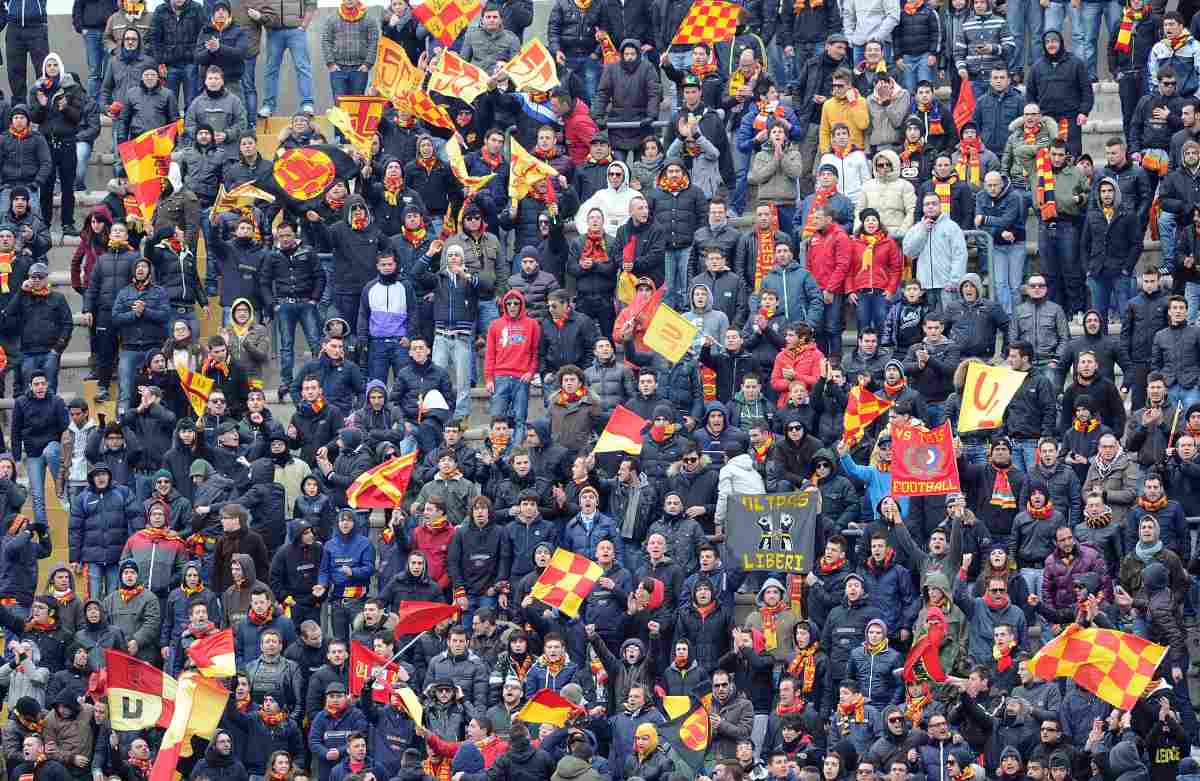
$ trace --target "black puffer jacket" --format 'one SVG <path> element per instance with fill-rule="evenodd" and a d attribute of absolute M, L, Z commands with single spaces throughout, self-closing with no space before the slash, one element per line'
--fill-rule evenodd
<path fill-rule="evenodd" d="M 694 185 L 689 185 L 675 194 L 657 187 L 649 194 L 649 199 L 653 220 L 663 230 L 667 249 L 677 249 L 691 246 L 697 230 L 707 224 L 708 200 L 702 191 Z M 676 160 L 668 160 L 667 165 L 674 163 L 683 166 L 683 162 Z"/>
<path fill-rule="evenodd" d="M 224 149 L 214 144 L 203 147 L 194 144 L 180 150 L 180 161 L 185 178 L 185 186 L 205 202 L 209 202 L 215 199 L 221 180 L 221 171 L 226 154 Z"/>
<path fill-rule="evenodd" d="M 73 3 L 72 14 L 72 25 L 77 32 L 84 30 L 103 30 L 108 20 L 117 9 L 117 3 L 112 0 L 79 0 Z"/>
<path fill-rule="evenodd" d="M 1030 70 L 1026 84 L 1026 102 L 1037 102 L 1045 115 L 1057 117 L 1070 117 L 1072 122 L 1077 114 L 1089 114 L 1094 104 L 1094 93 L 1091 87 L 1086 64 L 1065 47 L 1062 34 L 1055 30 L 1048 30 L 1043 36 L 1042 48 L 1043 56 Z M 1060 46 L 1055 55 L 1051 56 L 1046 52 L 1045 41 L 1052 36 L 1057 37 Z"/>
<path fill-rule="evenodd" d="M 81 122 L 87 93 L 80 85 L 78 76 L 67 73 L 62 75 L 56 89 L 48 90 L 43 87 L 44 79 L 35 82 L 29 93 L 30 120 L 39 126 L 39 131 L 48 139 L 74 140 Z M 67 99 L 61 110 L 57 107 L 56 97 L 61 93 Z M 37 101 L 40 91 L 47 95 L 47 103 L 44 107 Z"/>
<path fill-rule="evenodd" d="M 226 83 L 237 84 L 244 70 L 245 59 L 250 51 L 251 43 L 248 30 L 232 20 L 219 32 L 210 22 L 202 28 L 196 40 L 194 51 L 195 61 L 202 73 L 209 65 L 219 65 L 224 72 Z M 219 46 L 215 51 L 209 52 L 205 45 L 209 39 L 214 37 L 218 39 Z"/>
<path fill-rule="evenodd" d="M 99 257 L 92 271 L 88 287 L 83 296 L 83 313 L 92 313 L 99 324 L 106 324 L 111 321 L 113 305 L 118 293 L 128 284 L 132 276 L 133 266 L 139 256 L 132 248 L 114 252 L 107 252 Z"/>
<path fill-rule="evenodd" d="M 693 586 L 693 593 L 688 605 L 678 613 L 675 628 L 675 641 L 686 639 L 690 645 L 693 659 L 705 670 L 715 670 L 719 660 L 729 649 L 731 642 L 731 632 L 733 625 L 733 618 L 729 610 L 719 605 L 706 617 L 702 616 L 695 604 L 695 595 L 696 586 Z M 696 585 L 703 583 L 713 590 L 713 584 L 706 578 L 699 578 Z"/>
<path fill-rule="evenodd" d="M 636 386 L 630 369 L 614 357 L 603 363 L 598 357 L 585 370 L 585 383 L 589 390 L 597 397 L 606 413 L 611 413 L 616 406 L 622 403 L 636 392 Z"/>
<path fill-rule="evenodd" d="M 940 18 L 935 7 L 923 3 L 916 13 L 910 15 L 902 11 L 900 19 L 892 34 L 893 42 L 897 56 L 901 55 L 914 56 L 925 54 L 940 54 L 943 34 Z"/>
<path fill-rule="evenodd" d="M 1164 374 L 1168 386 L 1178 383 L 1186 388 L 1194 388 L 1200 381 L 1200 331 L 1186 323 L 1180 326 L 1171 325 L 1157 333 L 1154 338 L 1151 366 L 1155 370 Z"/>
<path fill-rule="evenodd" d="M 834 61 L 823 49 L 819 54 L 808 60 L 799 74 L 795 94 L 799 102 L 794 101 L 792 105 L 801 107 L 796 110 L 797 118 L 803 122 L 820 121 L 821 105 L 813 99 L 818 95 L 828 96 L 832 94 L 832 73 L 839 68 L 849 67 L 847 60 Z M 747 101 L 747 105 L 752 105 L 752 101 Z"/>
<path fill-rule="evenodd" d="M 607 21 L 607 4 L 603 2 L 592 2 L 585 11 L 573 0 L 555 0 L 547 21 L 547 42 L 551 54 L 556 56 L 560 51 L 569 57 L 577 57 L 599 53 L 599 44 L 596 38 L 597 29 L 612 30 Z"/>
<path fill-rule="evenodd" d="M 169 300 L 172 306 L 204 305 L 208 302 L 199 278 L 195 259 L 190 250 L 184 246 L 178 254 L 166 241 L 174 235 L 174 227 L 168 226 L 158 229 L 151 238 L 147 254 L 154 267 L 154 280 L 167 290 Z"/>
<path fill-rule="evenodd" d="M 375 265 L 378 251 L 385 241 L 370 213 L 370 209 L 362 195 L 354 194 L 347 197 L 344 213 L 346 217 L 323 229 L 318 227 L 318 232 L 324 233 L 336 255 L 335 264 L 337 274 L 333 284 L 337 295 L 359 295 L 366 284 L 378 274 Z M 350 226 L 350 214 L 357 205 L 367 210 L 368 226 L 358 231 Z M 321 223 L 309 223 L 314 226 L 321 226 Z"/>
<path fill-rule="evenodd" d="M 147 45 L 148 53 L 160 63 L 168 65 L 192 65 L 195 61 L 195 50 L 197 39 L 206 22 L 203 16 L 203 5 L 189 0 L 185 0 L 181 9 L 176 11 L 174 0 L 169 0 L 160 5 L 155 11 L 151 21 L 151 28 Z"/>
<path fill-rule="evenodd" d="M 23 139 L 16 138 L 6 129 L 0 137 L 0 177 L 7 187 L 22 185 L 28 186 L 41 184 L 49 179 L 51 168 L 50 153 L 46 139 L 39 132 L 31 132 Z"/>
<path fill-rule="evenodd" d="M 235 500 L 246 508 L 250 513 L 250 529 L 261 536 L 269 551 L 275 551 L 284 545 L 286 526 L 285 514 L 286 498 L 283 486 L 274 481 L 274 463 L 268 458 L 260 458 L 252 463 L 250 469 L 250 486 L 244 494 Z"/>
<path fill-rule="evenodd" d="M 657 4 L 649 0 L 604 0 L 605 11 L 607 18 L 606 30 L 615 42 L 631 38 L 653 44 L 657 37 L 655 21 L 660 12 Z"/>
<path fill-rule="evenodd" d="M 139 81 L 136 85 L 128 89 L 126 95 L 126 106 L 120 117 L 124 124 L 128 138 L 133 138 L 149 130 L 164 126 L 179 115 L 175 94 L 160 84 L 152 90 L 146 88 L 143 82 Z"/>
<path fill-rule="evenodd" d="M 592 109 L 597 125 L 603 128 L 607 122 L 637 122 L 645 124 L 657 118 L 661 88 L 659 73 L 655 66 L 640 56 L 632 65 L 621 61 L 604 66 Z M 631 129 L 612 129 L 609 133 L 614 150 L 628 151 L 636 148 L 647 132 L 648 126 Z M 620 50 L 630 46 L 638 47 L 640 42 L 630 39 L 621 41 Z M 560 4 L 573 4 L 573 0 L 556 0 Z"/>

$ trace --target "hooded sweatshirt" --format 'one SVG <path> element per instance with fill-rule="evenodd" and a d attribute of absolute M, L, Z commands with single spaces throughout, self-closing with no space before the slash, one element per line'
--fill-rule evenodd
<path fill-rule="evenodd" d="M 486 382 L 493 383 L 497 376 L 515 378 L 521 378 L 538 372 L 538 350 L 541 337 L 541 325 L 526 313 L 524 295 L 518 290 L 510 290 L 500 299 L 500 316 L 490 324 L 487 334 L 487 345 L 485 353 L 484 373 Z M 507 301 L 516 300 L 520 304 L 517 316 L 513 317 L 508 314 Z"/>
<path fill-rule="evenodd" d="M 600 208 L 604 215 L 604 231 L 611 237 L 615 237 L 618 229 L 629 219 L 629 206 L 634 197 L 640 195 L 638 191 L 629 186 L 630 178 L 630 168 L 623 162 L 615 160 L 608 165 L 610 170 L 614 167 L 619 167 L 623 173 L 620 184 L 614 189 L 609 178 L 606 186 L 594 193 L 581 205 L 576 214 L 575 220 L 577 233 L 582 236 L 587 234 L 587 214 L 593 208 Z"/>

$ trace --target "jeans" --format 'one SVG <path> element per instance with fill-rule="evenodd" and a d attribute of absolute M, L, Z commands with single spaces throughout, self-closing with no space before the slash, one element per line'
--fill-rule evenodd
<path fill-rule="evenodd" d="M 1043 18 L 1043 31 L 1055 30 L 1061 32 L 1064 28 L 1064 22 L 1067 17 L 1069 5 L 1066 1 L 1060 2 L 1056 0 L 1051 0 L 1044 11 Z M 1040 58 L 1040 48 L 1034 51 L 1039 55 L 1033 60 Z"/>
<path fill-rule="evenodd" d="M 325 312 L 332 306 L 335 269 L 334 261 L 334 257 L 332 253 L 318 253 L 322 272 L 324 274 L 326 282 L 322 295 L 318 303 L 321 312 Z M 326 318 L 323 315 L 322 320 Z"/>
<path fill-rule="evenodd" d="M 117 562 L 106 564 L 100 564 L 88 561 L 85 565 L 87 569 L 88 582 L 90 597 L 94 599 L 100 599 L 105 595 L 117 590 L 119 571 Z"/>
<path fill-rule="evenodd" d="M 916 85 L 921 81 L 934 81 L 936 77 L 936 68 L 928 64 L 928 54 L 921 54 L 917 55 L 902 55 L 901 59 L 904 67 L 900 72 L 900 80 L 903 87 L 911 94 L 915 94 Z"/>
<path fill-rule="evenodd" d="M 886 292 L 874 292 L 858 291 L 858 304 L 854 309 L 857 329 L 860 333 L 864 329 L 870 327 L 882 332 L 885 323 L 887 310 L 889 305 L 887 299 Z"/>
<path fill-rule="evenodd" d="M 243 71 L 240 81 L 242 96 L 245 105 L 248 125 L 253 128 L 256 121 L 258 97 L 257 88 L 257 55 L 245 58 Z"/>
<path fill-rule="evenodd" d="M 1027 473 L 1036 463 L 1037 440 L 1031 439 L 1013 439 L 1013 462 L 1012 464 L 1014 468 Z"/>
<path fill-rule="evenodd" d="M 465 336 L 449 336 L 442 334 L 436 334 L 434 340 L 432 358 L 436 365 L 446 370 L 450 375 L 456 391 L 456 397 L 453 418 L 467 419 L 470 414 L 470 365 L 473 360 L 474 339 L 472 333 Z"/>
<path fill-rule="evenodd" d="M 21 368 L 22 375 L 27 383 L 35 369 L 45 372 L 49 385 L 49 395 L 55 395 L 57 391 L 61 355 L 53 350 L 47 352 L 33 354 L 25 353 L 22 359 Z"/>
<path fill-rule="evenodd" d="M 598 56 L 584 55 L 586 56 L 566 56 L 566 65 L 571 71 L 580 77 L 584 84 L 584 102 L 590 104 L 595 97 L 601 75 L 602 63 Z"/>
<path fill-rule="evenodd" d="M 782 92 L 785 87 L 796 79 L 796 64 L 794 60 L 783 55 L 783 48 L 778 42 L 778 36 L 770 44 L 768 48 L 768 60 L 772 77 Z"/>
<path fill-rule="evenodd" d="M 1048 297 L 1062 307 L 1068 318 L 1085 308 L 1084 277 L 1082 261 L 1078 256 L 1079 238 L 1078 226 L 1070 222 L 1058 221 L 1051 226 L 1039 221 L 1039 249 L 1041 256 L 1041 267 L 1048 284 Z"/>
<path fill-rule="evenodd" d="M 123 346 L 120 350 L 118 361 L 118 408 L 122 407 L 132 396 L 133 387 L 138 372 L 144 365 L 148 351 L 134 347 Z"/>
<path fill-rule="evenodd" d="M 1072 51 L 1087 63 L 1089 78 L 1095 80 L 1097 76 L 1097 46 L 1102 21 L 1110 36 L 1118 28 L 1123 12 L 1122 4 L 1115 2 L 1092 3 L 1085 0 L 1078 9 L 1069 6 L 1068 11 L 1072 26 Z"/>
<path fill-rule="evenodd" d="M 987 452 L 987 446 L 979 442 L 964 442 L 962 449 L 962 455 L 967 464 L 986 464 L 988 459 Z"/>
<path fill-rule="evenodd" d="M 1193 405 L 1200 402 L 1200 387 L 1193 386 L 1187 387 L 1182 386 L 1177 383 L 1172 383 L 1167 389 L 1169 400 L 1169 406 L 1174 406 L 1182 400 L 1182 407 L 1185 412 Z"/>
<path fill-rule="evenodd" d="M 514 443 L 524 442 L 529 400 L 529 383 L 524 381 L 520 377 L 506 376 L 495 376 L 494 381 L 495 388 L 489 403 L 489 415 L 494 416 L 506 416 L 511 419 L 515 430 Z"/>
<path fill-rule="evenodd" d="M 40 456 L 34 456 L 26 455 L 26 467 L 30 488 L 31 498 L 35 520 L 41 523 L 47 523 L 45 495 L 45 479 L 47 466 L 50 470 L 53 478 L 57 482 L 61 465 L 61 444 L 57 441 L 52 441 L 45 446 Z"/>
<path fill-rule="evenodd" d="M 669 63 L 676 69 L 682 72 L 687 72 L 691 66 L 693 61 L 693 57 L 690 46 L 686 51 L 677 52 L 668 50 L 667 54 Z M 674 91 L 673 103 L 672 106 L 673 110 L 677 110 L 682 103 L 681 89 L 677 87 Z"/>
<path fill-rule="evenodd" d="M 842 355 L 842 335 L 844 331 L 844 312 L 845 294 L 832 294 L 833 301 L 824 306 L 822 318 L 818 332 L 817 344 L 824 351 L 826 356 Z"/>
<path fill-rule="evenodd" d="M 780 231 L 791 237 L 793 231 L 796 206 L 788 206 L 780 204 L 776 208 L 779 227 Z"/>
<path fill-rule="evenodd" d="M 1122 284 L 1124 276 L 1118 272 L 1104 272 L 1100 274 L 1089 274 L 1087 278 L 1087 285 L 1091 298 L 1091 305 L 1100 313 L 1102 324 L 1102 333 L 1107 333 L 1109 320 L 1108 315 L 1109 309 L 1116 306 L 1116 288 Z"/>
<path fill-rule="evenodd" d="M 372 337 L 369 341 L 368 366 L 368 379 L 373 380 L 377 379 L 387 384 L 389 369 L 396 378 L 402 369 L 408 362 L 408 348 L 401 345 L 399 337 L 392 337 L 384 338 Z"/>
<path fill-rule="evenodd" d="M 312 354 L 317 354 L 321 341 L 321 330 L 316 306 L 310 303 L 297 301 L 277 304 L 276 315 L 280 334 L 281 386 L 287 387 L 292 385 L 295 359 L 296 326 L 299 322 Z"/>
<path fill-rule="evenodd" d="M 1025 247 L 1023 243 L 1009 245 L 992 245 L 992 279 L 995 286 L 996 299 L 1005 312 L 1011 314 L 1014 308 L 1016 292 L 1022 283 L 1025 255 Z"/>
<path fill-rule="evenodd" d="M 486 340 L 487 334 L 492 322 L 499 318 L 498 304 L 494 298 L 488 298 L 479 301 L 478 312 L 476 324 L 476 334 L 481 336 Z M 472 385 L 477 384 L 483 375 L 484 357 L 482 349 L 477 356 L 477 360 L 472 363 Z"/>
<path fill-rule="evenodd" d="M 665 283 L 669 294 L 674 296 L 680 307 L 685 311 L 690 308 L 690 301 L 688 297 L 688 268 L 691 252 L 691 247 L 665 249 Z"/>
<path fill-rule="evenodd" d="M 1026 67 L 1026 33 L 1029 37 L 1030 65 L 1041 57 L 1042 48 L 1041 43 L 1043 31 L 1043 11 L 1038 0 L 1008 0 L 1007 11 L 1007 23 L 1015 41 L 1015 49 L 1009 60 L 1010 70 L 1014 73 L 1023 74 Z"/>
<path fill-rule="evenodd" d="M 730 145 L 735 173 L 735 185 L 730 204 L 734 213 L 740 214 L 745 210 L 748 191 L 748 185 L 747 176 L 752 154 L 747 154 L 740 151 L 734 143 Z M 813 138 L 812 150 L 816 148 L 818 130 L 814 128 L 809 128 Z M 802 155 L 806 153 L 802 150 Z"/>
<path fill-rule="evenodd" d="M 107 66 L 108 57 L 103 41 L 103 29 L 85 29 L 81 35 L 85 49 L 88 72 L 87 91 L 89 96 L 94 99 L 98 98 Z"/>
<path fill-rule="evenodd" d="M 77 190 L 81 190 L 86 189 L 85 185 L 87 177 L 87 172 L 93 147 L 92 142 L 76 140 L 75 144 L 76 158 L 76 171 L 75 184 Z"/>
<path fill-rule="evenodd" d="M 924 421 L 930 429 L 935 428 L 943 423 L 946 417 L 945 406 L 945 402 L 927 402 L 927 414 L 928 420 Z"/>
<path fill-rule="evenodd" d="M 1195 283 L 1189 282 L 1185 284 L 1185 297 L 1188 303 L 1188 321 L 1194 324 L 1200 314 L 1200 283 Z"/>
<path fill-rule="evenodd" d="M 176 96 L 178 106 L 189 106 L 199 92 L 199 78 L 197 66 L 191 63 L 183 64 L 167 65 L 165 79 L 164 79 L 167 90 Z"/>
<path fill-rule="evenodd" d="M 308 48 L 306 31 L 299 28 L 285 28 L 281 29 L 268 30 L 266 34 L 266 53 L 267 61 L 264 76 L 263 97 L 262 106 L 274 112 L 278 107 L 279 76 L 285 52 L 290 52 L 297 76 L 297 84 L 301 106 L 315 104 L 312 76 L 312 69 Z"/>
<path fill-rule="evenodd" d="M 369 72 L 352 69 L 350 70 L 338 70 L 329 73 L 329 77 L 333 99 L 341 96 L 349 95 L 353 96 L 365 94 Z"/>
<path fill-rule="evenodd" d="M 357 320 L 361 295 L 335 292 L 334 297 L 335 308 L 339 317 L 345 320 L 348 325 L 349 330 L 345 338 L 346 350 L 355 350 L 357 330 Z"/>
<path fill-rule="evenodd" d="M 1170 268 L 1174 268 L 1175 252 L 1177 241 L 1177 215 L 1162 210 L 1159 215 L 1159 227 L 1162 255 L 1162 264 Z"/>

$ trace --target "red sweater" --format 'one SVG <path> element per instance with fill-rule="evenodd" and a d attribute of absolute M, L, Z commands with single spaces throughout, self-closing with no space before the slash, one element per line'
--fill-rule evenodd
<path fill-rule="evenodd" d="M 509 290 L 500 301 L 500 316 L 490 324 L 487 335 L 484 372 L 486 382 L 492 382 L 498 376 L 519 378 L 527 374 L 536 374 L 538 366 L 538 357 L 541 328 L 539 323 L 526 315 L 524 295 L 519 291 Z M 506 302 L 515 298 L 521 303 L 517 318 L 509 317 L 506 312 Z"/>

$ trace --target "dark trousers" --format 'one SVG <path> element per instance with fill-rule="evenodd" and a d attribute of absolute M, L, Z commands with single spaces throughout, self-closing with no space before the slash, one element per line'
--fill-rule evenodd
<path fill-rule="evenodd" d="M 1144 67 L 1139 69 L 1122 72 L 1117 81 L 1123 123 L 1124 133 L 1127 138 L 1137 104 L 1146 93 L 1146 73 Z"/>
<path fill-rule="evenodd" d="M 118 347 L 118 339 L 117 332 L 110 322 L 96 328 L 96 356 L 97 360 L 96 373 L 100 388 L 105 389 L 111 384 Z"/>
<path fill-rule="evenodd" d="M 74 188 L 77 160 L 74 138 L 66 139 L 48 139 L 51 157 L 51 179 L 41 191 L 41 207 L 44 220 L 49 226 L 53 213 L 54 180 L 61 182 L 61 225 L 66 226 L 74 225 L 74 213 L 75 197 Z"/>
<path fill-rule="evenodd" d="M 576 301 L 576 308 L 593 319 L 597 324 L 602 335 L 611 339 L 615 321 L 615 312 L 612 296 L 586 295 L 579 295 Z"/>
<path fill-rule="evenodd" d="M 1082 129 L 1076 122 L 1076 115 L 1072 115 L 1063 117 L 1051 115 L 1046 115 L 1058 124 L 1064 119 L 1067 121 L 1067 138 L 1065 139 L 1069 153 L 1074 158 L 1078 158 L 1082 153 L 1082 138 L 1081 133 Z"/>
<path fill-rule="evenodd" d="M 1049 297 L 1061 306 L 1068 317 L 1086 308 L 1086 291 L 1083 264 L 1078 256 L 1079 228 L 1075 223 L 1059 220 L 1051 225 L 1039 221 L 1039 243 L 1042 270 L 1047 278 Z"/>
<path fill-rule="evenodd" d="M 35 74 L 40 74 L 43 61 L 50 52 L 47 25 L 43 23 L 24 27 L 10 24 L 7 29 L 6 52 L 10 90 L 14 103 L 24 103 L 28 93 L 27 74 L 27 56 L 35 65 Z"/>
<path fill-rule="evenodd" d="M 1147 396 L 1147 378 L 1150 372 L 1150 366 L 1146 363 L 1134 363 L 1123 381 L 1125 386 L 1129 389 L 1131 400 L 1131 410 L 1137 410 L 1146 406 Z"/>

